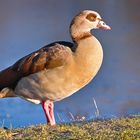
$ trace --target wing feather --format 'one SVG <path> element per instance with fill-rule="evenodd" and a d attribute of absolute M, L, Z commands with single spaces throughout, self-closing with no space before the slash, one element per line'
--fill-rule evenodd
<path fill-rule="evenodd" d="M 6 69 L 0 72 L 0 90 L 1 90 L 6 87 L 9 87 L 14 89 L 17 83 L 21 78 L 40 71 L 46 69 L 50 69 L 64 65 L 67 59 L 71 54 L 72 56 L 73 47 L 72 43 L 66 42 L 56 42 L 51 44 L 50 44 L 28 55 L 24 57 L 19 60 L 13 65 Z M 65 46 L 66 45 L 68 46 Z"/>

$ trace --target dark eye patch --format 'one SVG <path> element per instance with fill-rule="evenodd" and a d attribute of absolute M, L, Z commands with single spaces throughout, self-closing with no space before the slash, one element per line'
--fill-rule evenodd
<path fill-rule="evenodd" d="M 92 21 L 92 22 L 96 20 L 97 16 L 96 14 L 92 13 L 91 13 L 87 15 L 86 18 L 87 19 L 90 21 Z"/>

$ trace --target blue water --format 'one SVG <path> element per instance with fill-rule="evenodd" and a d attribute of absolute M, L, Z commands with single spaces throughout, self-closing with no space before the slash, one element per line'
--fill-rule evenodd
<path fill-rule="evenodd" d="M 62 0 L 58 3 L 56 0 L 48 1 L 33 1 L 35 0 L 13 1 L 8 0 L 6 1 L 0 1 L 0 71 L 12 64 L 18 59 L 27 54 L 53 41 L 60 40 L 64 40 L 71 41 L 68 30 L 70 22 L 73 16 L 83 9 L 90 9 L 98 11 L 102 15 L 104 20 L 112 27 L 112 31 L 105 31 L 99 30 L 93 31 L 94 35 L 99 39 L 102 44 L 104 51 L 104 59 L 102 67 L 98 74 L 90 84 L 74 95 L 59 102 L 55 102 L 55 114 L 57 123 L 69 122 L 72 121 L 71 113 L 76 121 L 84 116 L 86 120 L 96 118 L 96 111 L 97 111 L 93 102 L 93 96 L 96 101 L 99 111 L 101 117 L 117 117 L 125 115 L 136 114 L 140 113 L 140 44 L 140 38 L 139 40 L 140 33 L 139 29 L 140 21 L 140 9 L 139 7 L 140 1 L 138 0 L 133 1 L 129 0 L 110 0 L 106 1 L 102 0 L 94 0 L 79 1 L 81 0 L 73 1 L 75 0 L 68 1 Z M 0 99 L 0 127 L 20 127 L 43 123 L 46 123 L 45 117 L 42 109 L 40 105 L 35 105 L 19 98 L 13 98 L 9 99 Z M 58 6 L 54 6 L 56 2 Z"/>

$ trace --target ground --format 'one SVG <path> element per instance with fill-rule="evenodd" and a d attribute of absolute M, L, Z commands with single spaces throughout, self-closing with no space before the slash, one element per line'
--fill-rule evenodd
<path fill-rule="evenodd" d="M 31 126 L 26 128 L 8 129 L 0 128 L 0 140 L 140 140 L 140 115 L 136 115 L 136 116 L 117 118 L 107 119 L 108 120 L 101 119 L 85 122 L 77 122 L 69 124 L 64 124 L 53 126 L 45 125 Z"/>

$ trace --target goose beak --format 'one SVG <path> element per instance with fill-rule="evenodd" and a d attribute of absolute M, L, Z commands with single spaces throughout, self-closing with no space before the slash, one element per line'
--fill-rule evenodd
<path fill-rule="evenodd" d="M 104 21 L 99 21 L 99 24 L 98 22 L 97 27 L 98 29 L 111 30 L 111 27 L 107 25 Z"/>

